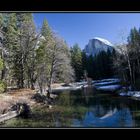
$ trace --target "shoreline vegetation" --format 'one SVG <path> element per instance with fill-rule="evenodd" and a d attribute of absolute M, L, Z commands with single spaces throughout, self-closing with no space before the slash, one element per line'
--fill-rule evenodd
<path fill-rule="evenodd" d="M 21 103 L 25 103 L 25 100 L 31 108 L 31 115 L 30 117 L 26 119 L 22 118 L 13 118 L 10 120 L 5 121 L 0 123 L 1 126 L 4 127 L 8 126 L 15 127 L 21 126 L 28 127 L 44 127 L 44 123 L 41 121 L 45 121 L 46 127 L 59 127 L 59 121 L 61 121 L 61 127 L 69 126 L 70 124 L 70 122 L 69 121 L 76 117 L 81 117 L 83 112 L 84 114 L 87 110 L 88 109 L 84 106 L 79 106 L 77 107 L 73 106 L 72 107 L 70 102 L 66 102 L 64 101 L 68 100 L 66 95 L 65 97 L 65 94 L 61 93 L 59 95 L 55 94 L 51 94 L 51 97 L 56 99 L 54 104 L 52 104 L 50 108 L 48 105 L 48 104 L 41 102 L 36 102 L 32 97 L 36 94 L 36 90 L 26 89 L 19 90 L 14 90 L 13 92 L 9 92 L 5 93 L 5 95 L 2 94 L 0 95 L 5 103 L 9 103 L 13 104 L 17 102 Z M 56 84 L 52 85 L 53 89 L 61 87 L 63 87 L 64 83 L 60 83 L 62 84 Z M 103 83 L 107 84 L 108 83 L 104 80 L 100 80 L 104 82 L 99 82 L 99 81 L 95 84 L 103 85 Z M 58 96 L 62 96 L 58 102 L 57 99 Z M 114 92 L 110 92 L 107 94 L 114 95 Z M 69 120 L 66 124 L 66 117 Z M 111 82 L 111 81 L 107 79 L 106 79 L 110 84 Z M 83 82 L 76 84 L 79 86 L 79 84 L 83 84 Z M 56 116 L 58 116 L 59 120 L 57 121 Z M 90 86 L 94 87 L 94 84 L 88 86 L 92 87 Z M 132 98 L 132 99 L 137 100 L 136 98 Z M 4 107 L 2 104 L 1 107 Z M 89 87 L 85 87 L 85 89 L 87 88 Z M 96 82 L 94 81 L 93 81 L 94 83 Z M 65 90 L 68 91 L 68 90 L 69 89 Z M 120 95 L 118 94 L 117 94 L 118 96 Z M 104 118 L 103 116 L 102 120 Z M 60 101 L 60 105 L 59 103 Z"/>
<path fill-rule="evenodd" d="M 44 98 L 40 98 L 43 99 L 43 100 L 34 100 L 33 96 L 37 95 L 38 90 L 24 89 L 18 89 L 10 90 L 3 94 L 0 94 L 1 101 L 0 102 L 0 116 L 2 116 L 7 113 L 10 108 L 17 103 L 24 103 L 30 106 L 31 110 L 32 111 L 37 110 L 34 108 L 40 108 L 44 107 L 44 110 L 45 108 L 47 112 L 52 112 L 52 110 L 54 111 L 53 113 L 64 111 L 63 107 L 61 105 L 61 107 L 57 104 L 56 103 L 52 104 L 52 101 L 58 97 L 56 96 L 60 96 L 54 93 L 57 91 L 62 91 L 60 92 L 67 90 L 83 90 L 84 88 L 93 87 L 95 90 L 104 91 L 109 94 L 115 95 L 117 93 L 118 97 L 119 96 L 133 97 L 130 99 L 139 100 L 140 100 L 140 92 L 136 91 L 131 91 L 121 92 L 126 88 L 119 85 L 120 81 L 119 79 L 115 78 L 106 79 L 98 80 L 91 81 L 90 85 L 88 85 L 88 82 L 82 81 L 84 82 L 79 82 L 68 84 L 62 83 L 58 83 L 52 84 L 52 93 L 50 94 L 50 98 L 53 99 L 53 100 L 49 102 L 44 102 Z M 70 112 L 70 107 L 67 111 L 69 110 Z M 16 115 L 12 117 L 17 117 Z M 40 95 L 43 97 L 41 94 Z M 117 87 L 116 85 L 117 83 Z M 45 95 L 44 96 L 45 98 Z"/>
<path fill-rule="evenodd" d="M 30 106 L 31 110 L 32 117 L 34 117 L 35 117 L 34 119 L 40 119 L 35 116 L 34 115 L 34 113 L 39 111 L 40 109 L 44 108 L 45 112 L 49 114 L 52 114 L 48 117 L 48 121 L 53 114 L 62 113 L 63 112 L 67 117 L 71 117 L 72 113 L 72 112 L 76 112 L 75 108 L 71 107 L 68 107 L 66 110 L 65 106 L 57 104 L 49 105 L 49 104 L 45 102 L 45 103 L 41 101 L 42 102 L 38 102 L 32 98 L 33 96 L 37 94 L 37 90 L 25 89 L 14 89 L 14 90 L 7 92 L 3 93 L 5 94 L 0 94 L 1 101 L 0 102 L 0 116 L 3 116 L 11 112 L 11 116 L 12 114 L 12 112 L 8 110 L 17 103 L 24 103 Z M 63 83 L 59 83 L 61 84 L 54 84 L 52 85 L 52 89 L 57 89 L 55 88 L 61 87 L 65 84 Z M 8 119 L 13 119 L 14 117 L 18 117 L 19 113 L 18 115 L 14 115 L 13 117 L 9 117 L 7 120 L 1 121 L 0 122 L 2 126 L 5 122 L 6 121 L 11 121 Z M 52 93 L 50 96 L 52 99 L 56 99 L 58 95 Z M 45 116 L 40 116 L 41 118 Z M 13 113 L 16 113 L 14 110 Z M 28 118 L 26 119 L 31 119 L 29 118 Z"/>

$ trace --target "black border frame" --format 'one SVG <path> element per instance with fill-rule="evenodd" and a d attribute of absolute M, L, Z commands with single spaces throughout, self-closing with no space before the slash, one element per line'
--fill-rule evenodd
<path fill-rule="evenodd" d="M 56 12 L 61 11 L 103 11 L 138 11 L 140 10 L 139 1 L 140 0 L 5 0 L 0 3 L 0 11 L 58 11 Z"/>
<path fill-rule="evenodd" d="M 4 0 L 0 5 L 0 11 L 3 12 L 55 12 L 61 12 L 65 13 L 70 12 L 95 12 L 116 13 L 114 12 L 120 13 L 124 12 L 125 13 L 140 12 L 140 7 L 139 0 L 21 0 Z M 31 138 L 34 137 L 39 137 L 39 139 L 46 137 L 52 138 L 55 137 L 59 136 L 66 139 L 69 138 L 74 138 L 73 134 L 79 137 L 80 136 L 87 139 L 88 137 L 95 138 L 96 135 L 98 139 L 99 138 L 103 137 L 104 138 L 122 138 L 121 136 L 125 137 L 126 135 L 135 137 L 139 135 L 138 131 L 129 131 L 136 128 L 123 128 L 119 129 L 115 128 L 111 129 L 112 128 L 102 128 L 96 129 L 98 128 L 85 129 L 87 128 L 79 129 L 80 128 L 72 129 L 59 129 L 53 128 L 39 129 L 40 128 L 35 129 L 31 128 L 27 129 L 21 128 L 20 129 L 16 128 L 17 129 L 11 128 L 1 128 L 1 132 L 2 136 L 6 136 L 11 137 L 11 136 L 19 138 L 25 138 L 29 137 L 27 136 L 28 134 Z M 124 129 L 128 131 L 121 130 Z M 68 138 L 65 138 L 65 134 L 66 136 Z M 20 130 L 24 130 L 24 132 L 22 131 Z M 116 130 L 118 131 L 116 134 Z M 70 130 L 71 132 L 68 131 Z M 118 134 L 119 131 L 119 136 Z"/>

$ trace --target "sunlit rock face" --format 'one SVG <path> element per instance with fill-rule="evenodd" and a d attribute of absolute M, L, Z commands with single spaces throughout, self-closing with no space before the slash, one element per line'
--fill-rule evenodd
<path fill-rule="evenodd" d="M 109 48 L 112 52 L 113 48 L 113 44 L 112 44 L 108 41 L 105 39 L 97 37 L 94 38 L 89 40 L 89 43 L 86 45 L 84 50 L 88 56 L 90 55 L 95 56 L 93 55 L 97 54 L 102 51 L 106 51 L 106 53 Z"/>

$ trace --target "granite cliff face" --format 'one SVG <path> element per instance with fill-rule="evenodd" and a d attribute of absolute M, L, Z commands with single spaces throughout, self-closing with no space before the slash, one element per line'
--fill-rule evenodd
<path fill-rule="evenodd" d="M 107 51 L 108 49 L 113 50 L 113 46 L 110 42 L 105 39 L 97 37 L 94 38 L 88 41 L 90 42 L 86 45 L 84 50 L 88 56 L 90 55 L 95 56 L 93 55 L 97 54 L 102 51 Z"/>

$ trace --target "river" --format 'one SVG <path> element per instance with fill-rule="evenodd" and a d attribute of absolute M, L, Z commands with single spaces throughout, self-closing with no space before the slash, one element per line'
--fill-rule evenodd
<path fill-rule="evenodd" d="M 45 111 L 45 107 L 40 108 L 33 110 L 33 115 L 30 119 L 15 118 L 5 122 L 5 123 L 1 124 L 1 127 L 71 127 L 104 128 L 113 128 L 136 127 L 140 127 L 140 101 L 134 100 L 128 97 L 122 97 L 118 95 L 111 93 L 101 93 L 94 90 L 93 87 L 89 87 L 81 90 L 70 91 L 68 90 L 63 91 L 54 93 L 58 95 L 58 97 L 56 101 L 56 105 L 54 105 L 52 110 L 49 112 L 50 111 Z M 46 110 L 48 110 L 47 107 Z"/>

